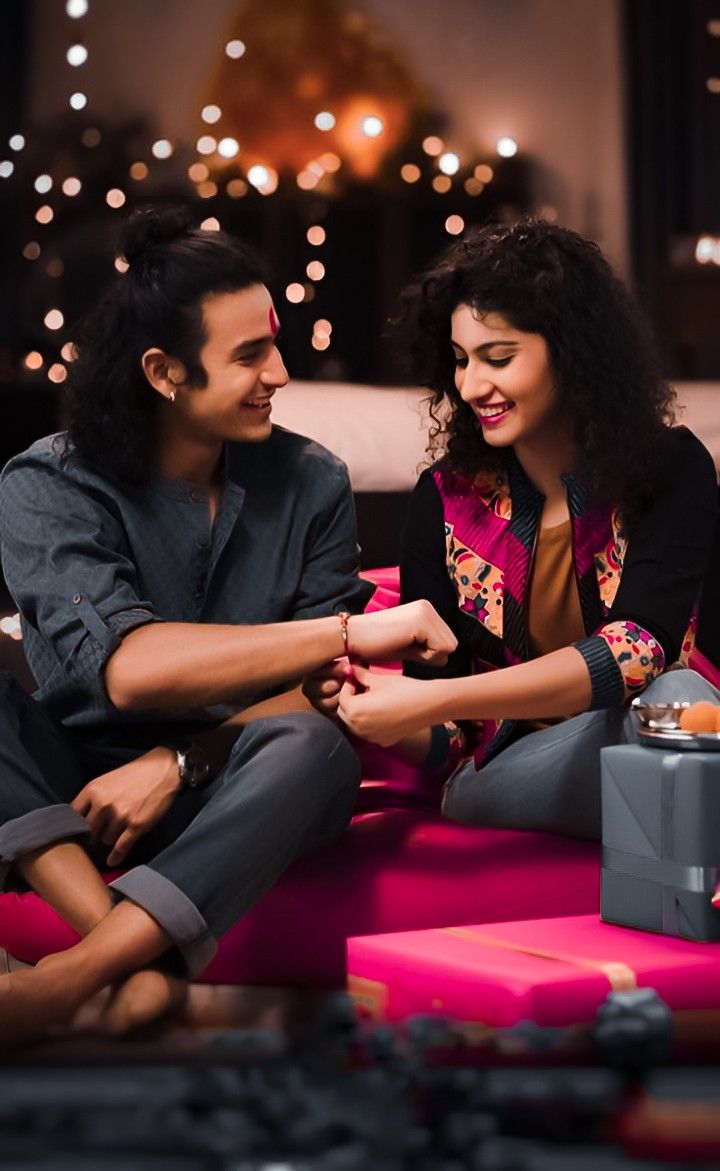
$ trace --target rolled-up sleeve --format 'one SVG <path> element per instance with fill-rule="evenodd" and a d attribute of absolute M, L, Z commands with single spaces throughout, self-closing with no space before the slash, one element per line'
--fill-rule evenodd
<path fill-rule="evenodd" d="M 106 698 L 103 674 L 106 663 L 129 630 L 159 620 L 150 602 L 142 599 L 124 528 L 110 497 L 93 487 L 77 483 L 59 467 L 24 461 L 21 456 L 6 468 L 0 480 L 0 533 L 3 573 L 25 624 L 33 629 L 55 656 L 60 669 L 86 694 Z"/>

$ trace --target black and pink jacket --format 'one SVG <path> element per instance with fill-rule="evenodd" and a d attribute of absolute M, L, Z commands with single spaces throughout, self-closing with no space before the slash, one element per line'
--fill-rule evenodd
<path fill-rule="evenodd" d="M 639 692 L 672 664 L 692 665 L 698 609 L 716 525 L 717 477 L 711 455 L 686 427 L 667 431 L 666 450 L 657 453 L 667 470 L 666 487 L 635 526 L 629 540 L 614 507 L 591 502 L 579 476 L 564 475 L 571 521 L 573 561 L 586 636 L 575 645 L 587 663 L 592 685 L 592 710 L 612 707 Z M 401 601 L 428 598 L 458 637 L 459 645 L 447 668 L 430 673 L 460 676 L 511 665 L 528 660 L 528 596 L 535 542 L 544 501 L 510 450 L 505 472 L 493 478 L 484 473 L 473 480 L 454 472 L 445 458 L 422 474 L 414 492 L 403 540 L 401 564 Z M 476 765 L 503 748 L 512 732 L 513 721 L 483 721 L 474 735 Z M 408 672 L 427 677 L 429 671 L 412 666 Z"/>

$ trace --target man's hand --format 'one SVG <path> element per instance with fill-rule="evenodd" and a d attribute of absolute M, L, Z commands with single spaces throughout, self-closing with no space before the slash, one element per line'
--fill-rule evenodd
<path fill-rule="evenodd" d="M 347 680 L 339 694 L 337 716 L 356 736 L 384 747 L 394 745 L 424 728 L 433 722 L 429 712 L 425 711 L 428 683 L 389 673 L 375 673 L 354 664 L 352 669 L 354 680 Z"/>
<path fill-rule="evenodd" d="M 87 784 L 73 800 L 72 807 L 87 821 L 94 838 L 113 848 L 107 858 L 108 865 L 113 866 L 121 863 L 140 837 L 153 827 L 167 812 L 180 786 L 175 750 L 165 747 L 157 747 L 135 760 L 98 777 Z"/>
<path fill-rule="evenodd" d="M 336 720 L 340 693 L 343 685 L 353 672 L 347 657 L 335 660 L 326 666 L 306 676 L 303 681 L 302 688 L 302 693 L 314 708 L 323 715 L 332 720 Z"/>
<path fill-rule="evenodd" d="M 418 661 L 434 665 L 445 665 L 448 655 L 457 647 L 457 640 L 450 629 L 427 600 L 418 600 L 403 605 L 367 614 L 352 615 L 348 622 L 348 653 L 361 659 L 380 661 L 392 659 L 400 659 Z"/>

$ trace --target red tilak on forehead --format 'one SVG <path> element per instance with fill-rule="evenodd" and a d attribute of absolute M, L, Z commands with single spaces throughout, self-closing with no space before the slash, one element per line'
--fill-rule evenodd
<path fill-rule="evenodd" d="M 279 322 L 272 305 L 269 310 L 269 324 L 272 336 L 275 336 L 279 329 Z"/>

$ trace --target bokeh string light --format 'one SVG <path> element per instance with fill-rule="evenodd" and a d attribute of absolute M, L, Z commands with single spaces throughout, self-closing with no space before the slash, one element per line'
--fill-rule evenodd
<path fill-rule="evenodd" d="M 228 42 L 225 47 L 225 53 L 230 58 L 236 60 L 242 57 L 245 52 L 245 44 L 240 40 L 235 39 Z"/>
<path fill-rule="evenodd" d="M 47 376 L 50 381 L 56 384 L 64 382 L 67 377 L 67 371 L 65 366 L 61 363 L 54 363 L 49 367 Z"/>
<path fill-rule="evenodd" d="M 80 67 L 85 64 L 88 58 L 88 52 L 86 47 L 80 43 L 75 43 L 68 48 L 66 56 L 69 65 L 76 67 Z"/>
<path fill-rule="evenodd" d="M 285 294 L 287 301 L 293 304 L 299 304 L 305 299 L 305 290 L 303 285 L 297 282 L 292 282 L 286 287 Z"/>
<path fill-rule="evenodd" d="M 167 139 L 159 139 L 152 144 L 151 151 L 153 155 L 156 159 L 162 160 L 170 158 L 174 152 L 173 144 Z"/>
<path fill-rule="evenodd" d="M 363 176 L 347 132 L 349 114 L 346 99 L 335 105 L 333 93 L 327 91 L 328 105 L 317 104 L 308 116 L 308 127 L 319 141 L 302 166 L 283 173 L 245 144 L 221 97 L 198 105 L 196 125 L 217 128 L 214 133 L 202 133 L 189 145 L 164 136 L 155 136 L 140 147 L 136 161 L 123 163 L 124 176 L 133 183 L 124 191 L 122 173 L 107 172 L 99 199 L 111 215 L 135 200 L 148 198 L 135 186 L 157 178 L 156 163 L 173 183 L 189 185 L 192 195 L 214 213 L 201 219 L 204 230 L 219 230 L 216 199 L 256 199 L 294 190 L 299 201 L 316 198 L 341 194 L 353 174 Z M 414 149 L 405 141 L 406 159 L 385 172 L 383 183 L 444 196 L 452 191 L 469 196 L 481 195 L 495 175 L 487 161 L 455 148 L 449 136 L 426 132 Z M 29 177 L 37 195 L 63 195 L 62 203 L 44 203 L 30 213 L 41 228 L 49 228 L 68 203 L 82 194 L 83 215 L 89 211 L 89 200 L 98 200 L 98 189 L 80 160 L 48 160 Z M 314 299 L 331 295 L 324 287 L 327 259 L 317 251 L 327 245 L 327 229 L 318 221 L 325 216 L 316 212 L 305 220 L 306 241 L 312 251 L 301 263 L 305 279 L 289 282 L 284 293 L 290 305 L 308 306 Z M 392 134 L 382 102 L 375 103 L 370 90 L 351 105 L 352 132 L 367 144 L 381 143 Z M 89 0 L 67 0 L 65 10 L 70 23 L 64 53 L 69 77 L 90 61 L 81 21 L 89 11 Z M 79 114 L 78 142 L 88 151 L 103 143 L 103 130 L 81 119 L 87 118 L 92 100 L 84 88 L 68 89 L 67 104 Z M 21 249 L 24 259 L 35 262 L 43 254 L 42 276 L 58 281 L 66 269 L 63 257 L 55 254 L 54 248 L 29 239 Z M 20 128 L 7 140 L 11 156 L 0 160 L 0 179 L 16 181 L 19 173 L 16 159 L 26 148 L 26 136 Z M 254 57 L 246 42 L 234 37 L 223 44 L 226 62 L 240 77 Z M 34 350 L 41 364 L 21 360 L 24 370 L 37 373 L 46 368 L 49 380 L 60 383 L 67 375 L 66 366 Z M 314 349 L 322 352 L 331 346 L 332 326 L 326 317 L 316 317 L 310 338 Z M 458 236 L 464 230 L 466 218 L 437 201 L 437 213 L 447 233 Z M 46 312 L 42 324 L 50 331 L 62 330 L 66 321 L 60 305 Z M 519 150 L 516 141 L 506 136 L 495 143 L 495 153 L 509 159 Z M 123 257 L 114 257 L 112 262 L 120 275 L 129 268 Z M 363 182 L 375 177 L 375 169 L 366 171 Z M 47 238 L 55 240 L 54 227 Z M 322 151 L 322 139 L 330 149 Z"/>
<path fill-rule="evenodd" d="M 61 329 L 64 323 L 64 317 L 61 311 L 57 308 L 53 308 L 47 312 L 44 318 L 44 323 L 47 328 L 54 331 Z"/>
<path fill-rule="evenodd" d="M 22 640 L 21 622 L 19 612 L 0 618 L 0 635 L 11 638 L 16 641 Z"/>
<path fill-rule="evenodd" d="M 217 151 L 220 156 L 225 159 L 231 159 L 237 156 L 240 148 L 237 140 L 231 136 L 225 136 L 217 144 Z"/>
<path fill-rule="evenodd" d="M 496 150 L 499 156 L 503 158 L 510 158 L 517 154 L 519 148 L 516 140 L 508 136 L 503 136 L 496 141 Z"/>
<path fill-rule="evenodd" d="M 720 265 L 720 237 L 706 235 L 702 235 L 697 240 L 694 253 L 697 263 L 703 265 Z"/>

